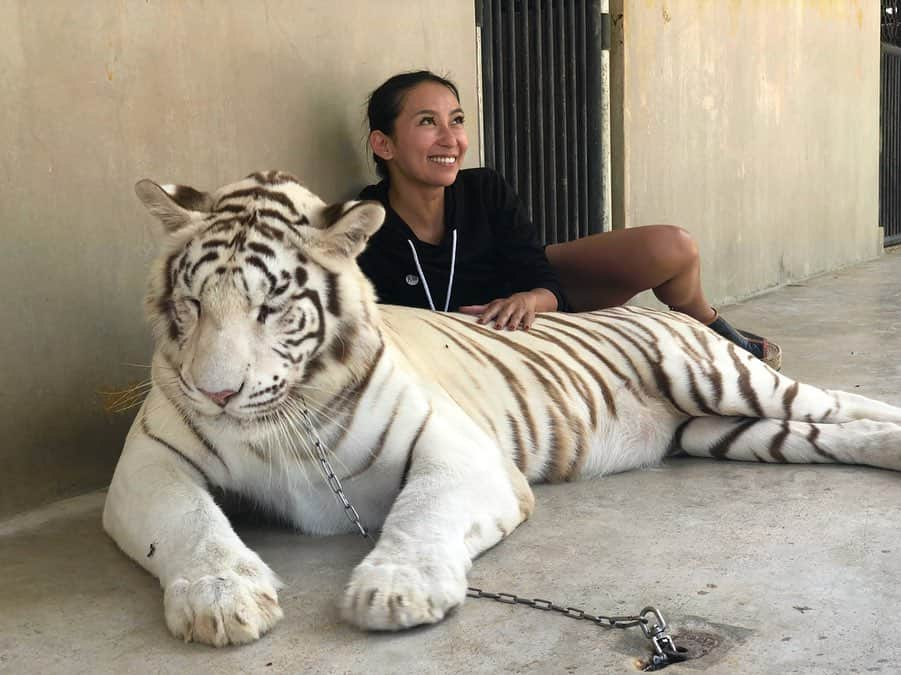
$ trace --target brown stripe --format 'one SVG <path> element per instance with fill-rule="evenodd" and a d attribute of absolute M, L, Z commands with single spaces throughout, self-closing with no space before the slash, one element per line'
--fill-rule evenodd
<path fill-rule="evenodd" d="M 690 417 L 680 424 L 674 433 L 666 452 L 666 456 L 672 456 L 682 454 L 686 454 L 682 446 L 682 438 L 688 426 L 698 418 Z"/>
<path fill-rule="evenodd" d="M 650 394 L 637 367 L 630 356 L 626 353 L 622 346 L 608 336 L 597 332 L 590 331 L 585 327 L 556 315 L 544 314 L 539 318 L 566 326 L 572 329 L 577 330 L 595 340 L 602 339 L 617 351 L 634 373 L 635 378 L 629 378 L 588 342 L 565 331 L 561 331 L 562 334 L 575 340 L 584 348 L 589 351 L 600 360 L 616 376 L 626 382 L 633 382 L 641 387 L 646 394 Z M 597 325 L 607 328 L 611 328 L 621 336 L 622 331 L 593 320 L 588 316 L 583 316 L 585 320 Z"/>
<path fill-rule="evenodd" d="M 558 334 L 569 338 L 598 359 L 615 376 L 628 384 L 632 381 L 627 377 L 606 357 L 587 341 L 578 336 L 557 327 L 556 330 Z M 586 361 L 576 357 L 579 364 L 589 372 L 600 389 L 611 416 L 615 419 L 618 414 L 613 395 L 611 390 L 602 374 Z M 544 314 L 540 318 L 562 324 L 595 338 L 598 337 L 583 327 L 555 316 Z M 548 338 L 544 332 L 539 329 L 536 336 L 542 339 L 547 339 L 552 342 L 563 345 L 552 338 Z M 624 358 L 634 367 L 629 358 L 623 353 Z M 552 326 L 544 326 L 547 330 L 555 331 Z M 534 328 L 528 332 L 535 333 L 536 329 Z"/>
<path fill-rule="evenodd" d="M 220 196 L 216 203 L 215 210 L 221 210 L 226 207 L 222 203 L 235 199 L 240 199 L 248 197 L 255 200 L 261 199 L 275 202 L 285 207 L 295 216 L 300 215 L 293 203 L 286 195 L 281 192 L 266 189 L 262 187 L 253 187 L 235 190 Z"/>
<path fill-rule="evenodd" d="M 226 472 L 230 474 L 230 470 L 217 450 L 209 440 L 200 431 L 193 422 L 180 407 L 176 407 L 182 419 L 185 424 L 201 443 L 212 455 L 216 457 L 226 470 Z"/>
<path fill-rule="evenodd" d="M 781 429 L 772 439 L 768 450 L 772 458 L 778 462 L 785 463 L 788 461 L 782 451 L 785 441 L 788 437 L 790 432 L 787 420 L 786 421 L 781 424 Z"/>
<path fill-rule="evenodd" d="M 481 345 L 477 345 L 482 351 L 483 358 L 501 374 L 506 384 L 516 399 L 519 408 L 516 412 L 523 416 L 532 438 L 533 448 L 538 446 L 538 429 L 529 409 L 528 402 L 524 387 L 513 372 L 502 362 L 496 358 Z M 476 332 L 488 330 L 457 318 L 448 316 L 448 318 L 470 328 L 475 326 Z M 500 340 L 505 344 L 511 344 L 505 340 Z"/>
<path fill-rule="evenodd" d="M 447 317 L 470 329 L 475 331 L 481 335 L 500 342 L 520 354 L 524 359 L 547 369 L 547 365 L 543 363 L 542 355 L 539 353 L 522 345 L 506 336 L 501 334 L 497 330 L 486 328 L 471 321 L 465 321 L 456 317 L 450 316 Z M 550 375 L 555 375 L 551 371 Z"/>
<path fill-rule="evenodd" d="M 256 255 L 250 255 L 245 258 L 245 263 L 257 268 L 266 278 L 269 285 L 269 292 L 276 288 L 278 283 L 276 277 L 273 275 L 264 261 Z"/>
<path fill-rule="evenodd" d="M 429 324 L 433 329 L 439 332 L 453 342 L 463 351 L 480 363 L 485 364 L 486 362 L 482 357 L 480 350 L 482 347 L 471 340 L 469 340 L 470 345 L 477 345 L 479 349 L 475 349 L 463 342 L 462 336 L 459 336 L 438 323 L 425 317 L 425 322 Z"/>
<path fill-rule="evenodd" d="M 344 411 L 344 423 L 339 435 L 333 444 L 336 448 L 342 442 L 348 431 L 361 400 L 371 381 L 374 373 L 378 366 L 384 354 L 385 348 L 384 342 L 382 342 L 367 371 L 350 389 L 342 389 L 330 399 L 323 409 L 329 411 Z M 346 407 L 348 403 L 352 405 L 348 408 Z"/>
<path fill-rule="evenodd" d="M 391 414 L 374 446 L 370 451 L 368 461 L 359 469 L 342 480 L 351 480 L 356 478 L 370 469 L 380 456 L 384 448 L 387 437 L 395 422 L 400 409 L 403 396 L 405 392 L 401 392 L 398 396 Z"/>
<path fill-rule="evenodd" d="M 807 436 L 807 440 L 813 447 L 817 453 L 833 462 L 840 463 L 840 460 L 836 456 L 822 448 L 816 441 L 820 434 L 820 430 L 814 423 L 810 423 L 810 430 Z"/>
<path fill-rule="evenodd" d="M 538 437 L 537 427 L 528 405 L 528 400 L 525 388 L 514 372 L 487 350 L 482 354 L 502 375 L 517 401 L 519 405 L 519 411 L 523 416 L 529 429 L 534 446 L 537 447 Z M 522 351 L 516 349 L 517 345 L 508 340 L 491 334 L 489 330 L 470 322 L 464 321 L 455 317 L 447 317 L 470 329 L 484 336 L 492 337 L 506 345 L 512 347 L 521 353 L 526 352 L 535 355 L 524 347 Z"/>
<path fill-rule="evenodd" d="M 682 351 L 689 354 L 696 360 L 701 360 L 701 355 L 681 332 L 677 331 L 672 325 L 668 314 L 649 314 L 640 315 L 668 332 L 673 339 L 680 344 Z M 656 344 L 658 339 L 652 330 L 646 325 L 635 319 L 629 318 L 621 318 L 620 320 L 627 322 L 645 331 L 649 336 L 650 342 Z"/>
<path fill-rule="evenodd" d="M 256 231 L 268 239 L 279 241 L 283 241 L 284 235 L 281 231 L 271 226 L 261 222 L 258 222 L 253 225 Z"/>
<path fill-rule="evenodd" d="M 700 345 L 704 351 L 707 358 L 703 360 L 704 370 L 709 382 L 713 389 L 713 406 L 716 410 L 721 403 L 724 391 L 722 373 L 717 365 L 711 346 L 716 334 L 711 331 L 705 331 L 696 333 Z"/>
<path fill-rule="evenodd" d="M 555 409 L 548 405 L 548 414 L 552 421 L 551 428 L 551 438 L 548 443 L 548 452 L 552 459 L 553 472 L 547 477 L 553 482 L 565 481 L 572 474 L 573 466 L 577 465 L 581 466 L 584 461 L 580 455 L 585 445 L 574 438 L 581 439 L 584 434 L 574 434 L 567 421 L 572 423 L 577 421 L 577 416 L 568 406 L 558 387 L 544 376 L 536 366 L 530 362 L 524 363 L 532 372 L 544 389 L 548 398 L 554 405 Z M 564 434 L 564 428 L 571 433 Z"/>
<path fill-rule="evenodd" d="M 412 464 L 414 450 L 426 426 L 432 415 L 433 409 L 430 407 L 428 412 L 410 442 L 407 452 L 407 458 L 401 479 L 400 486 L 401 490 L 406 485 Z"/>
<path fill-rule="evenodd" d="M 712 457 L 719 459 L 726 459 L 733 443 L 752 426 L 762 420 L 755 418 L 743 418 L 733 430 L 728 433 L 718 441 L 714 445 L 709 451 Z"/>
<path fill-rule="evenodd" d="M 596 430 L 598 408 L 597 401 L 591 388 L 581 377 L 554 355 L 543 352 L 544 357 L 556 365 L 569 379 L 582 398 L 587 401 L 591 428 Z M 548 341 L 566 352 L 567 356 L 578 364 L 594 377 L 595 383 L 599 385 L 603 393 L 610 393 L 606 386 L 602 375 L 595 370 L 591 365 L 584 361 L 572 347 L 554 336 L 533 326 L 529 331 L 531 337 Z M 609 401 L 607 407 L 612 417 L 616 417 L 615 402 L 612 408 Z"/>
<path fill-rule="evenodd" d="M 651 369 L 659 392 L 677 410 L 684 415 L 690 416 L 675 399 L 671 379 L 662 366 L 662 354 L 658 346 L 652 342 L 647 345 L 657 354 L 655 360 L 638 341 L 626 332 L 615 326 L 607 324 L 602 324 L 606 328 L 619 334 L 628 341 L 640 352 Z M 636 325 L 654 335 L 646 327 L 626 318 L 621 318 L 625 322 Z"/>
<path fill-rule="evenodd" d="M 519 407 L 518 413 L 522 415 L 532 440 L 532 447 L 537 448 L 539 435 L 535 420 L 531 413 L 525 389 L 522 383 L 510 369 L 498 359 L 486 351 L 485 356 L 491 363 L 503 376 L 507 385 L 517 400 Z"/>
<path fill-rule="evenodd" d="M 788 420 L 792 419 L 792 405 L 799 391 L 799 382 L 794 382 L 791 386 L 787 388 L 783 397 L 784 419 Z"/>
<path fill-rule="evenodd" d="M 690 361 L 686 360 L 685 367 L 689 382 L 689 390 L 692 398 L 700 412 L 707 415 L 716 416 L 717 412 L 713 410 L 708 406 L 704 396 L 700 389 Z"/>
<path fill-rule="evenodd" d="M 213 485 L 209 477 L 198 464 L 169 443 L 152 433 L 149 428 L 146 418 L 142 417 L 141 424 L 141 429 L 144 434 L 152 440 L 163 446 L 171 451 L 179 457 L 201 475 L 207 487 Z"/>
<path fill-rule="evenodd" d="M 268 459 L 265 453 L 258 447 L 252 443 L 247 443 L 248 448 L 260 461 L 264 462 L 268 462 Z"/>
<path fill-rule="evenodd" d="M 330 351 L 333 358 L 340 364 L 346 364 L 352 352 L 352 348 L 359 331 L 358 325 L 355 323 L 342 322 L 333 340 Z"/>
<path fill-rule="evenodd" d="M 742 362 L 738 352 L 739 348 L 730 342 L 727 347 L 732 360 L 739 375 L 738 383 L 739 389 L 744 399 L 751 407 L 758 417 L 765 417 L 762 407 L 750 380 L 750 372 L 746 365 Z M 746 354 L 752 358 L 749 353 L 741 350 Z"/>
<path fill-rule="evenodd" d="M 334 316 L 338 316 L 341 311 L 341 306 L 339 292 L 339 275 L 330 270 L 326 269 L 327 296 L 326 307 L 329 312 Z"/>
<path fill-rule="evenodd" d="M 257 242 L 248 242 L 247 247 L 266 258 L 275 258 L 275 252 L 268 246 L 264 244 Z"/>
<path fill-rule="evenodd" d="M 509 411 L 507 414 L 507 422 L 510 428 L 514 454 L 514 461 L 519 470 L 525 475 L 529 466 L 528 450 L 526 447 L 518 421 Z"/>

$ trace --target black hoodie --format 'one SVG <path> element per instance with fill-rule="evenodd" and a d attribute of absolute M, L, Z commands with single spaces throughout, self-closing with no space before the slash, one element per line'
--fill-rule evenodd
<path fill-rule="evenodd" d="M 549 262 L 523 206 L 513 190 L 500 175 L 489 168 L 460 170 L 455 183 L 445 189 L 445 233 L 438 246 L 420 241 L 389 204 L 387 180 L 364 188 L 358 198 L 379 201 L 386 208 L 386 219 L 357 261 L 375 286 L 380 302 L 414 307 L 431 308 L 424 286 L 429 288 L 436 309 L 445 309 L 454 249 L 454 233 L 456 229 L 456 248 L 453 278 L 448 309 L 454 311 L 461 306 L 482 304 L 523 291 L 544 287 L 556 296 L 560 312 L 567 308 L 560 283 Z M 417 270 L 416 257 L 422 269 Z"/>

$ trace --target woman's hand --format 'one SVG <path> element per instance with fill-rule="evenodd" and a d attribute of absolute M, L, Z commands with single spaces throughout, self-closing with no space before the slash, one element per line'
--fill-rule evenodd
<path fill-rule="evenodd" d="M 539 288 L 531 291 L 516 293 L 506 298 L 498 299 L 484 305 L 462 306 L 459 311 L 466 314 L 478 316 L 478 324 L 485 324 L 493 320 L 495 329 L 514 330 L 518 328 L 528 330 L 533 323 L 536 313 L 557 310 L 556 296 L 547 289 Z"/>

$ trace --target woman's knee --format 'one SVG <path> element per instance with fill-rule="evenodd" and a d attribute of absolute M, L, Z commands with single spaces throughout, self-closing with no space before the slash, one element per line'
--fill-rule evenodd
<path fill-rule="evenodd" d="M 699 261 L 699 251 L 697 243 L 691 234 L 684 228 L 674 225 L 658 225 L 654 234 L 654 247 L 659 257 L 668 260 L 676 267 L 681 269 L 695 266 Z"/>

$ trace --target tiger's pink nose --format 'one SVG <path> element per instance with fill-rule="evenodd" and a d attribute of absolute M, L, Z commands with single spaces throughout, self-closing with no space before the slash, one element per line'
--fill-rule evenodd
<path fill-rule="evenodd" d="M 238 393 L 236 390 L 224 390 L 217 392 L 211 392 L 201 389 L 199 390 L 214 402 L 221 407 L 225 407 L 228 401 Z"/>

